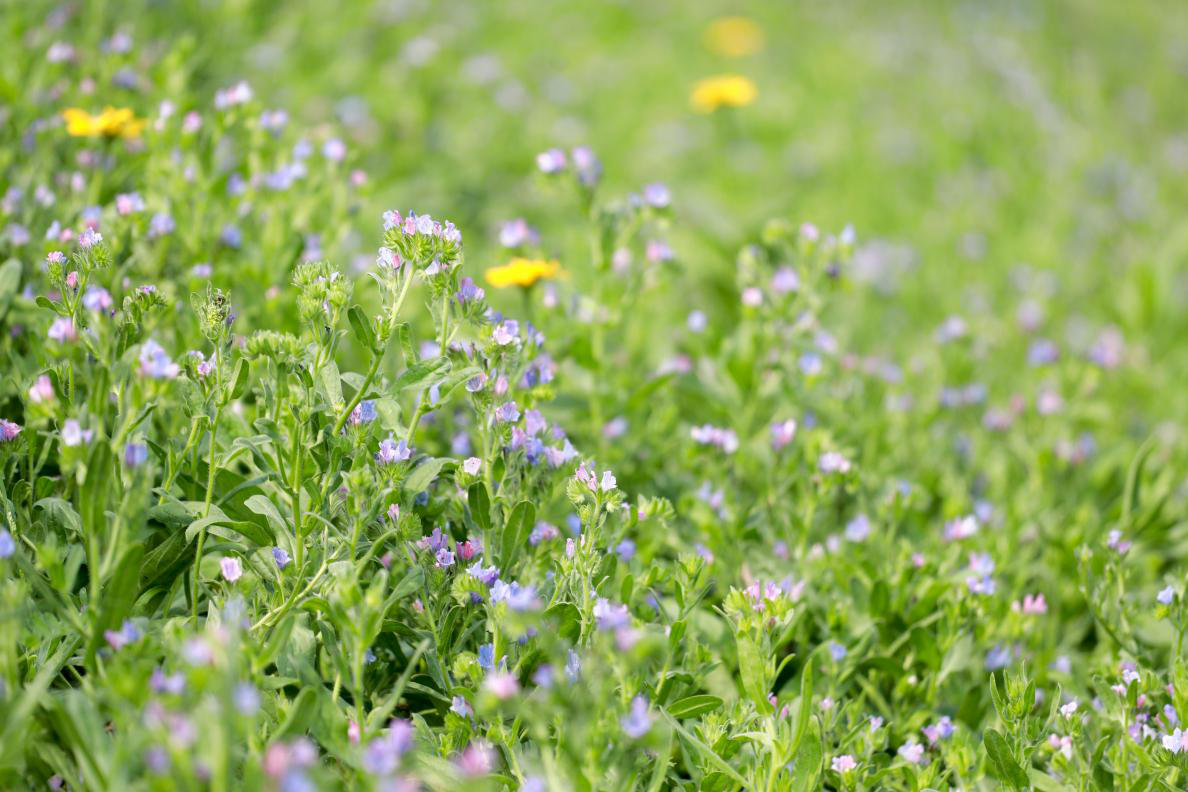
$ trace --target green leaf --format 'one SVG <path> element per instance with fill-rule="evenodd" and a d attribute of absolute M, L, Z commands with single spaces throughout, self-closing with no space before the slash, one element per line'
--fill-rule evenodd
<path fill-rule="evenodd" d="M 19 290 L 22 271 L 21 263 L 13 257 L 0 266 L 0 319 L 5 316 L 11 304 L 12 300 Z"/>
<path fill-rule="evenodd" d="M 322 387 L 329 403 L 336 410 L 342 409 L 345 404 L 341 388 L 341 375 L 335 362 L 331 360 L 325 363 L 320 370 L 319 374 Z"/>
<path fill-rule="evenodd" d="M 314 688 L 307 687 L 300 692 L 290 708 L 283 723 L 272 736 L 273 739 L 278 740 L 305 734 L 311 726 L 319 705 L 317 694 Z"/>
<path fill-rule="evenodd" d="M 678 719 L 695 718 L 716 710 L 722 706 L 723 700 L 715 696 L 709 695 L 691 695 L 676 701 L 667 708 L 670 715 Z"/>
<path fill-rule="evenodd" d="M 491 528 L 490 507 L 490 498 L 484 482 L 476 482 L 468 488 L 468 503 L 472 517 L 481 530 L 489 533 Z"/>
<path fill-rule="evenodd" d="M 68 531 L 77 535 L 82 535 L 82 519 L 71 503 L 61 498 L 56 497 L 42 498 L 35 503 L 35 507 L 43 510 L 47 519 L 53 524 L 60 526 Z"/>
<path fill-rule="evenodd" d="M 233 385 L 231 389 L 231 399 L 240 399 L 247 391 L 250 378 L 250 366 L 245 359 L 241 358 L 236 363 L 232 379 Z"/>
<path fill-rule="evenodd" d="M 755 641 L 745 635 L 740 635 L 736 638 L 738 654 L 739 674 L 744 691 L 751 699 L 761 713 L 767 714 L 773 711 L 769 700 L 768 667 Z"/>
<path fill-rule="evenodd" d="M 514 554 L 527 543 L 535 522 L 536 509 L 532 502 L 525 500 L 516 505 L 506 521 L 502 537 L 500 557 L 501 565 L 505 568 L 512 562 Z"/>
<path fill-rule="evenodd" d="M 817 725 L 811 721 L 808 731 L 804 734 L 792 764 L 791 778 L 787 788 L 791 790 L 809 790 L 818 788 L 816 782 L 821 767 L 823 751 L 821 737 Z"/>
<path fill-rule="evenodd" d="M 397 378 L 392 387 L 392 391 L 401 391 L 421 385 L 428 385 L 439 374 L 449 367 L 448 359 L 439 357 L 428 360 L 418 361 L 404 370 Z"/>
<path fill-rule="evenodd" d="M 796 727 L 790 749 L 795 752 L 799 747 L 801 741 L 808 730 L 812 709 L 813 677 L 813 662 L 811 656 L 806 662 L 801 674 L 800 689 L 800 698 L 798 708 Z"/>
<path fill-rule="evenodd" d="M 426 490 L 437 477 L 445 466 L 454 462 L 451 458 L 430 458 L 425 460 L 413 470 L 404 482 L 405 489 L 414 493 L 419 493 Z"/>
<path fill-rule="evenodd" d="M 274 538 L 266 530 L 256 523 L 248 521 L 237 521 L 220 514 L 210 516 L 196 520 L 186 529 L 185 538 L 187 542 L 192 541 L 203 528 L 207 528 L 208 532 L 233 541 L 239 536 L 246 538 L 256 547 L 269 547 L 275 544 Z"/>
<path fill-rule="evenodd" d="M 361 308 L 357 305 L 353 305 L 348 312 L 348 319 L 356 338 L 363 347 L 375 353 L 376 336 Z"/>
<path fill-rule="evenodd" d="M 273 533 L 278 536 L 290 536 L 289 527 L 286 521 L 282 516 L 274 503 L 268 498 L 263 495 L 255 494 L 246 499 L 244 504 L 251 512 L 264 516 Z"/>
<path fill-rule="evenodd" d="M 1001 733 L 993 729 L 987 729 L 984 736 L 984 744 L 991 761 L 997 777 L 1001 780 L 1011 785 L 1014 789 L 1021 790 L 1028 788 L 1030 784 L 1029 779 L 1024 770 L 1015 759 L 1007 742 Z"/>

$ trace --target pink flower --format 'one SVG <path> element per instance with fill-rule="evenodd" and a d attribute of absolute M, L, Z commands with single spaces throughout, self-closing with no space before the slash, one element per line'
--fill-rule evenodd
<path fill-rule="evenodd" d="M 848 754 L 836 756 L 832 759 L 831 766 L 834 771 L 841 774 L 847 774 L 855 769 L 857 764 L 853 756 Z"/>

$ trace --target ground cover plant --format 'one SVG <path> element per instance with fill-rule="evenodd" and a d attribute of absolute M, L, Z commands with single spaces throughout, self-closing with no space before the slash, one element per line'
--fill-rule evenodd
<path fill-rule="evenodd" d="M 0 9 L 0 356 L 0 789 L 1178 790 L 1188 785 L 1184 404 L 1188 237 L 1180 216 L 1188 159 L 1186 14 L 1172 4 L 942 5 L 723 8 L 458 4 L 448 18 L 429 3 L 234 3 L 10 5 Z"/>

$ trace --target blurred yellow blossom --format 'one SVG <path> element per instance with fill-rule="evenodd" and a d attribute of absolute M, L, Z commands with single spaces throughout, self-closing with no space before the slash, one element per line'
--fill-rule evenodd
<path fill-rule="evenodd" d="M 506 265 L 486 269 L 485 277 L 487 282 L 495 288 L 505 288 L 515 285 L 527 287 L 532 285 L 541 278 L 550 278 L 556 276 L 560 271 L 560 266 L 557 260 L 535 259 L 517 257 L 510 260 Z"/>
<path fill-rule="evenodd" d="M 68 135 L 78 137 L 118 137 L 130 139 L 139 137 L 145 125 L 145 120 L 136 118 L 132 110 L 128 108 L 115 108 L 108 106 L 99 115 L 93 115 L 80 108 L 69 108 L 63 111 L 62 115 L 66 122 Z"/>
<path fill-rule="evenodd" d="M 695 85 L 690 97 L 691 106 L 697 111 L 703 113 L 710 113 L 722 107 L 741 107 L 751 104 L 757 98 L 757 89 L 755 83 L 742 75 L 721 75 L 701 80 Z"/>
<path fill-rule="evenodd" d="M 718 18 L 708 25 L 704 34 L 704 41 L 709 50 L 717 54 L 728 57 L 743 57 L 760 51 L 764 45 L 764 34 L 761 28 L 749 18 L 738 16 Z"/>

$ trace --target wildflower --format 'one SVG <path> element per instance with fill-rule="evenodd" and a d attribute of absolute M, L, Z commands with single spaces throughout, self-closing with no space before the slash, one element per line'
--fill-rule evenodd
<path fill-rule="evenodd" d="M 746 77 L 734 74 L 726 74 L 701 80 L 695 84 L 690 96 L 690 102 L 694 110 L 700 113 L 711 113 L 723 107 L 735 108 L 748 106 L 754 102 L 757 96 L 757 89 L 755 83 Z"/>
<path fill-rule="evenodd" d="M 517 406 L 513 400 L 502 404 L 495 410 L 495 416 L 498 421 L 511 423 L 516 421 L 520 418 L 520 413 Z"/>
<path fill-rule="evenodd" d="M 68 317 L 58 317 L 52 322 L 47 334 L 47 336 L 50 340 L 62 343 L 72 342 L 78 339 L 78 335 L 72 319 Z"/>
<path fill-rule="evenodd" d="M 171 360 L 163 348 L 152 339 L 148 339 L 142 346 L 139 358 L 141 375 L 154 379 L 171 379 L 176 377 L 180 371 L 179 365 Z"/>
<path fill-rule="evenodd" d="M 458 759 L 459 770 L 466 776 L 481 776 L 490 773 L 494 765 L 495 759 L 495 752 L 491 744 L 485 741 L 478 741 L 467 746 Z"/>
<path fill-rule="evenodd" d="M 538 168 L 541 172 L 549 174 L 558 172 L 564 169 L 567 163 L 565 152 L 561 149 L 553 148 L 541 153 L 537 155 L 536 160 Z"/>
<path fill-rule="evenodd" d="M 783 294 L 798 291 L 800 284 L 799 278 L 796 272 L 790 267 L 782 267 L 774 273 L 771 282 L 772 291 L 778 294 Z"/>
<path fill-rule="evenodd" d="M 176 229 L 176 224 L 172 216 L 167 212 L 157 212 L 151 217 L 148 228 L 148 238 L 155 239 L 172 234 Z"/>
<path fill-rule="evenodd" d="M 112 296 L 106 289 L 96 286 L 91 286 L 84 292 L 82 300 L 83 305 L 88 311 L 105 312 L 111 310 L 114 304 Z"/>
<path fill-rule="evenodd" d="M 747 307 L 755 308 L 761 306 L 763 302 L 763 292 L 759 289 L 755 287 L 750 287 L 743 290 L 741 297 L 742 304 Z"/>
<path fill-rule="evenodd" d="M 466 381 L 465 387 L 468 392 L 473 393 L 481 391 L 485 385 L 488 378 L 485 373 L 480 372 L 480 373 Z"/>
<path fill-rule="evenodd" d="M 251 87 L 246 81 L 241 81 L 229 87 L 216 92 L 214 103 L 216 109 L 223 110 L 252 101 L 253 93 Z"/>
<path fill-rule="evenodd" d="M 469 575 L 477 579 L 488 586 L 493 585 L 499 578 L 499 569 L 493 565 L 487 567 L 483 567 L 481 562 L 477 561 L 467 569 Z"/>
<path fill-rule="evenodd" d="M 638 739 L 643 737 L 651 730 L 652 722 L 652 717 L 649 711 L 649 703 L 647 698 L 641 695 L 635 697 L 632 701 L 629 714 L 620 720 L 621 725 L 625 734 L 632 739 Z"/>
<path fill-rule="evenodd" d="M 444 548 L 442 548 L 437 551 L 435 556 L 436 566 L 440 568 L 447 568 L 453 565 L 455 560 L 454 554 L 450 551 Z"/>
<path fill-rule="evenodd" d="M 1158 602 L 1164 605 L 1170 605 L 1173 601 L 1175 597 L 1175 591 L 1171 586 L 1167 586 L 1158 593 L 1156 597 Z"/>
<path fill-rule="evenodd" d="M 260 705 L 260 696 L 256 687 L 249 682 L 241 682 L 235 686 L 233 694 L 233 700 L 236 708 L 241 714 L 249 717 L 254 715 L 259 711 Z"/>
<path fill-rule="evenodd" d="M 831 762 L 831 768 L 836 772 L 842 774 L 847 774 L 853 771 L 858 766 L 853 756 L 848 754 L 843 754 L 833 758 Z"/>
<path fill-rule="evenodd" d="M 926 763 L 924 756 L 924 746 L 913 740 L 901 745 L 898 751 L 898 755 L 908 763 L 921 765 Z"/>
<path fill-rule="evenodd" d="M 505 320 L 497 324 L 492 333 L 492 338 L 498 346 L 506 346 L 511 344 L 519 337 L 519 324 L 514 320 Z"/>
<path fill-rule="evenodd" d="M 134 442 L 129 443 L 125 446 L 124 459 L 125 465 L 130 468 L 134 468 L 138 467 L 146 462 L 148 457 L 148 450 L 146 445 Z"/>
<path fill-rule="evenodd" d="M 499 235 L 500 244 L 507 248 L 514 248 L 530 244 L 535 244 L 539 242 L 539 233 L 522 218 L 518 218 L 502 224 Z"/>
<path fill-rule="evenodd" d="M 353 409 L 347 421 L 352 425 L 359 425 L 376 421 L 377 413 L 374 400 L 363 400 Z"/>
<path fill-rule="evenodd" d="M 1071 760 L 1072 756 L 1072 740 L 1070 736 L 1059 736 L 1055 734 L 1050 734 L 1048 741 L 1049 747 L 1053 750 L 1063 754 L 1065 758 Z"/>
<path fill-rule="evenodd" d="M 128 644 L 134 643 L 140 639 L 141 635 L 140 630 L 129 620 L 125 620 L 119 631 L 108 630 L 104 632 L 104 637 L 107 642 L 114 650 L 118 651 Z"/>
<path fill-rule="evenodd" d="M 601 174 L 602 167 L 593 150 L 585 146 L 575 147 L 571 152 L 571 156 L 574 168 L 580 182 L 587 187 L 593 187 L 597 182 Z"/>
<path fill-rule="evenodd" d="M 494 667 L 494 645 L 489 643 L 480 645 L 477 659 L 480 667 L 486 670 L 492 670 Z"/>
<path fill-rule="evenodd" d="M 145 204 L 142 197 L 138 193 L 134 192 L 125 194 L 117 194 L 115 201 L 116 210 L 118 214 L 124 216 L 145 210 Z"/>
<path fill-rule="evenodd" d="M 222 575 L 228 582 L 234 583 L 242 576 L 243 572 L 241 563 L 238 558 L 230 556 L 225 556 L 220 561 L 220 567 Z"/>
<path fill-rule="evenodd" d="M 873 733 L 879 730 L 882 726 L 884 722 L 884 718 L 877 716 L 871 716 L 869 720 L 869 731 Z"/>
<path fill-rule="evenodd" d="M 463 277 L 460 282 L 456 297 L 460 305 L 482 301 L 485 297 L 485 292 L 482 288 L 478 287 L 472 279 L 468 277 Z"/>
<path fill-rule="evenodd" d="M 519 692 L 519 685 L 518 681 L 514 675 L 508 672 L 501 671 L 489 674 L 483 684 L 484 689 L 492 693 L 496 698 L 503 700 L 511 697 Z"/>
<path fill-rule="evenodd" d="M 454 696 L 452 700 L 450 710 L 462 717 L 469 717 L 472 713 L 471 708 L 465 698 L 461 696 Z"/>
<path fill-rule="evenodd" d="M 708 424 L 691 429 L 691 438 L 699 444 L 715 446 L 730 455 L 739 449 L 739 442 L 736 433 L 730 429 L 716 427 Z"/>
<path fill-rule="evenodd" d="M 1060 707 L 1060 713 L 1065 718 L 1071 718 L 1076 712 L 1078 708 L 1078 702 L 1074 699 L 1065 704 Z"/>
<path fill-rule="evenodd" d="M 1042 615 L 1047 613 L 1048 607 L 1044 595 L 1041 593 L 1034 595 L 1025 595 L 1022 604 L 1022 612 L 1026 615 Z"/>
<path fill-rule="evenodd" d="M 14 422 L 4 419 L 0 419 L 0 443 L 5 443 L 13 441 L 22 431 L 22 427 Z"/>
<path fill-rule="evenodd" d="M 706 47 L 715 54 L 733 58 L 744 57 L 760 51 L 764 44 L 764 35 L 762 29 L 750 18 L 739 16 L 717 18 L 707 26 L 703 37 Z"/>
<path fill-rule="evenodd" d="M 964 539 L 971 537 L 977 533 L 979 528 L 979 524 L 977 518 L 971 514 L 945 522 L 944 537 L 947 541 L 952 541 Z"/>
<path fill-rule="evenodd" d="M 818 463 L 818 469 L 823 473 L 833 473 L 844 474 L 849 472 L 851 468 L 851 462 L 839 452 L 824 452 L 819 458 Z"/>
<path fill-rule="evenodd" d="M 388 733 L 369 742 L 363 756 L 363 766 L 366 771 L 377 776 L 385 776 L 394 773 L 399 764 L 401 757 L 412 747 L 413 737 L 413 728 L 408 722 L 401 719 L 393 719 L 390 723 Z"/>
<path fill-rule="evenodd" d="M 116 108 L 108 106 L 99 115 L 93 115 L 80 108 L 68 108 L 61 113 L 67 125 L 67 134 L 76 137 L 101 137 L 131 139 L 139 137 L 146 123 L 145 119 L 137 119 L 130 108 Z"/>
<path fill-rule="evenodd" d="M 791 443 L 794 438 L 797 427 L 797 422 L 793 419 L 789 419 L 781 422 L 776 422 L 771 425 L 771 443 L 774 450 L 778 451 Z"/>
<path fill-rule="evenodd" d="M 829 643 L 828 649 L 834 662 L 840 662 L 846 658 L 848 652 L 845 646 L 835 641 Z"/>
<path fill-rule="evenodd" d="M 400 508 L 398 504 L 394 503 L 389 505 L 387 512 L 388 518 L 394 522 L 398 521 L 400 514 Z"/>
<path fill-rule="evenodd" d="M 599 597 L 595 603 L 593 614 L 600 630 L 615 630 L 630 625 L 630 615 L 626 605 L 612 603 L 604 598 Z"/>
<path fill-rule="evenodd" d="M 272 555 L 275 563 L 278 569 L 283 570 L 290 562 L 290 557 L 287 551 L 279 547 L 272 547 Z"/>
<path fill-rule="evenodd" d="M 871 525 L 870 520 L 865 513 L 861 513 L 856 516 L 846 525 L 844 533 L 847 540 L 851 542 L 858 543 L 865 541 L 869 537 L 871 530 Z"/>
<path fill-rule="evenodd" d="M 14 555 L 16 547 L 15 541 L 7 529 L 0 529 L 0 559 L 7 559 Z"/>
<path fill-rule="evenodd" d="M 1119 555 L 1125 555 L 1132 546 L 1132 542 L 1128 540 L 1123 540 L 1121 531 L 1116 529 L 1110 531 L 1107 536 L 1106 546 L 1114 551 Z"/>
<path fill-rule="evenodd" d="M 560 271 L 560 266 L 558 260 L 534 259 L 516 257 L 504 265 L 487 269 L 485 273 L 485 279 L 492 286 L 500 289 L 515 286 L 527 287 L 531 286 L 541 279 L 555 277 Z"/>
<path fill-rule="evenodd" d="M 474 476 L 478 474 L 481 468 L 482 460 L 476 457 L 470 457 L 463 462 L 463 471 L 468 475 Z"/>
<path fill-rule="evenodd" d="M 391 436 L 380 442 L 379 451 L 375 454 L 375 459 L 378 464 L 386 466 L 410 459 L 412 450 L 403 439 L 398 442 L 394 440 Z"/>
<path fill-rule="evenodd" d="M 536 591 L 534 587 L 521 585 L 515 582 L 508 584 L 500 580 L 495 582 L 491 588 L 491 602 L 501 602 L 506 603 L 509 609 L 515 611 L 526 611 L 536 609 L 540 604 L 536 597 Z"/>
<path fill-rule="evenodd" d="M 89 429 L 85 430 L 82 429 L 78 420 L 74 419 L 68 419 L 63 425 L 61 432 L 61 437 L 63 445 L 71 447 L 90 443 L 93 435 L 93 431 Z"/>
<path fill-rule="evenodd" d="M 662 209 L 668 207 L 671 201 L 671 195 L 667 186 L 660 183 L 652 183 L 647 185 L 643 189 L 643 198 L 646 204 L 657 209 Z"/>
<path fill-rule="evenodd" d="M 1164 735 L 1161 739 L 1163 747 L 1174 754 L 1178 754 L 1188 750 L 1188 731 L 1177 728 L 1170 734 Z"/>

